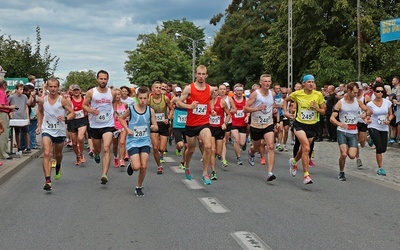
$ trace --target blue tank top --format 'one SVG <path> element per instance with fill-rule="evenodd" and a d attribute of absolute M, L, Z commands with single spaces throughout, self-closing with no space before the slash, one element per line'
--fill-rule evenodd
<path fill-rule="evenodd" d="M 187 109 L 176 107 L 175 106 L 174 113 L 173 124 L 173 128 L 185 128 L 186 124 L 187 113 Z"/>
<path fill-rule="evenodd" d="M 128 125 L 129 129 L 133 131 L 133 135 L 127 135 L 127 149 L 135 147 L 151 146 L 150 132 L 151 116 L 150 108 L 148 105 L 144 113 L 138 113 L 135 109 L 133 105 L 129 106 L 130 114 L 130 119 Z"/>

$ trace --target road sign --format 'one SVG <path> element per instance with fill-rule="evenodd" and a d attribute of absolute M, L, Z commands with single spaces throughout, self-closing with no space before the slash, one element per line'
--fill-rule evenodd
<path fill-rule="evenodd" d="M 396 18 L 398 19 L 385 20 L 380 22 L 380 28 L 381 42 L 387 42 L 391 41 L 400 40 L 400 18 Z"/>

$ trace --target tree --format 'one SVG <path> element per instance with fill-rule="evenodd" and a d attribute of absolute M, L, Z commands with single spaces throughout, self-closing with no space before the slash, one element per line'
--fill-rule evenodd
<path fill-rule="evenodd" d="M 87 71 L 71 71 L 66 78 L 65 82 L 64 83 L 65 88 L 69 88 L 70 85 L 77 84 L 81 87 L 82 91 L 85 91 L 91 87 L 96 86 L 97 86 L 96 73 L 95 71 L 91 70 Z"/>
<path fill-rule="evenodd" d="M 38 78 L 48 78 L 54 75 L 58 65 L 59 59 L 57 56 L 52 56 L 50 52 L 49 53 L 50 47 L 48 44 L 41 55 L 41 38 L 39 25 L 36 28 L 36 40 L 35 49 L 33 50 L 29 39 L 20 41 L 14 40 L 9 36 L 7 37 L 3 35 L 0 36 L 0 55 L 2 67 L 7 71 L 7 77 L 26 77 L 29 75 L 34 75 Z"/>

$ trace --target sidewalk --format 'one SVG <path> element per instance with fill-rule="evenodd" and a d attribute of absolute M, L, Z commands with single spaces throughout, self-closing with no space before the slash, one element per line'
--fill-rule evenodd
<path fill-rule="evenodd" d="M 356 160 L 346 159 L 345 173 L 349 181 L 351 180 L 351 175 L 366 179 L 371 179 L 379 183 L 394 185 L 398 188 L 400 188 L 400 145 L 396 143 L 397 144 L 389 145 L 387 150 L 383 155 L 383 166 L 387 172 L 387 176 L 378 176 L 376 173 L 378 169 L 375 156 L 375 149 L 373 149 L 367 145 L 363 148 L 360 148 L 360 158 L 364 166 L 358 169 L 356 165 Z M 322 142 L 315 142 L 315 146 L 314 149 L 315 155 L 313 159 L 317 169 L 319 166 L 331 168 L 339 174 L 338 158 L 339 160 L 339 148 L 337 142 L 330 142 L 324 141 Z"/>

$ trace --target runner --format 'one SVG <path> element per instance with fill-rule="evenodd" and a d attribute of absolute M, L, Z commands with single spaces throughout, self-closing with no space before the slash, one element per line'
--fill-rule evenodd
<path fill-rule="evenodd" d="M 183 108 L 176 107 L 174 108 L 173 127 L 173 132 L 175 140 L 176 148 L 176 155 L 178 156 L 182 156 L 182 160 L 180 163 L 180 167 L 181 169 L 185 169 L 185 157 L 187 150 L 187 143 L 185 133 L 185 128 L 187 116 L 187 109 Z M 182 93 L 182 89 L 179 87 L 175 87 L 175 96 L 171 101 L 174 106 L 179 99 Z M 182 148 L 184 151 L 183 155 L 182 153 Z"/>
<path fill-rule="evenodd" d="M 130 159 L 130 163 L 127 168 L 128 175 L 132 175 L 134 171 L 139 171 L 138 180 L 135 190 L 135 194 L 138 198 L 144 196 L 143 187 L 143 182 L 146 175 L 147 167 L 151 145 L 151 141 L 149 131 L 155 131 L 158 129 L 154 110 L 148 106 L 149 90 L 147 87 L 143 86 L 138 89 L 137 94 L 138 103 L 130 106 L 125 113 L 124 113 L 119 117 L 119 121 L 128 135 L 127 138 L 127 146 Z M 129 120 L 129 125 L 126 124 L 127 117 Z"/>
<path fill-rule="evenodd" d="M 232 115 L 232 135 L 234 139 L 234 151 L 236 155 L 237 159 L 237 165 L 243 165 L 240 153 L 241 149 L 246 145 L 246 139 L 247 127 L 249 115 L 248 113 L 244 113 L 244 108 L 246 104 L 246 99 L 243 95 L 243 85 L 239 83 L 234 85 L 234 94 L 233 101 L 236 108 L 236 112 Z"/>
<path fill-rule="evenodd" d="M 357 129 L 358 133 L 357 137 L 359 145 L 363 148 L 365 147 L 365 144 L 367 140 L 367 129 L 368 131 L 367 125 L 364 120 L 366 115 L 366 113 L 360 108 L 358 112 L 357 121 Z M 357 97 L 357 99 L 363 103 L 364 104 L 368 103 L 370 101 L 370 97 L 368 95 L 364 95 L 362 90 L 359 86 L 359 91 Z M 361 148 L 357 147 L 356 162 L 357 167 L 360 168 L 363 166 L 362 159 L 361 161 L 360 156 L 359 152 Z"/>
<path fill-rule="evenodd" d="M 394 117 L 391 106 L 393 106 L 391 102 L 383 97 L 386 94 L 383 83 L 375 83 L 373 88 L 375 97 L 373 101 L 367 103 L 367 107 L 372 111 L 372 116 L 366 116 L 366 122 L 368 127 L 368 131 L 371 138 L 373 142 L 376 147 L 376 159 L 378 167 L 377 174 L 379 175 L 386 176 L 386 172 L 383 166 L 383 159 L 382 154 L 386 152 L 387 148 L 388 140 L 388 136 L 389 126 L 390 122 Z"/>
<path fill-rule="evenodd" d="M 298 90 L 290 94 L 284 103 L 283 110 L 286 110 L 287 101 L 292 101 L 296 102 L 297 108 L 296 117 L 294 123 L 294 132 L 300 143 L 300 148 L 294 158 L 290 158 L 289 163 L 290 167 L 290 171 L 293 177 L 296 175 L 298 166 L 297 165 L 297 161 L 301 159 L 303 168 L 304 176 L 303 184 L 312 184 L 313 182 L 308 171 L 310 155 L 310 146 L 316 134 L 316 124 L 319 119 L 319 114 L 324 114 L 326 107 L 322 93 L 314 90 L 315 78 L 311 75 L 305 75 L 303 78 L 303 83 L 304 87 L 302 90 Z"/>
<path fill-rule="evenodd" d="M 212 143 L 211 168 L 212 170 L 210 180 L 217 180 L 216 167 L 215 169 L 216 156 L 222 154 L 223 140 L 225 136 L 225 130 L 227 129 L 227 125 L 231 117 L 230 111 L 227 104 L 224 99 L 220 96 L 218 96 L 218 91 L 219 90 L 215 89 L 215 93 L 210 103 L 211 110 L 210 119 L 210 128 L 212 136 Z"/>
<path fill-rule="evenodd" d="M 228 121 L 223 142 L 222 151 L 221 155 L 217 155 L 221 160 L 223 167 L 227 167 L 228 163 L 226 159 L 226 147 L 227 143 L 231 140 L 232 117 L 229 121 Z M 219 94 L 226 104 L 231 113 L 232 114 L 236 112 L 236 108 L 231 97 L 227 95 L 227 83 L 224 83 L 219 85 L 218 90 L 219 90 Z"/>
<path fill-rule="evenodd" d="M 125 167 L 126 149 L 126 130 L 124 130 L 122 125 L 119 121 L 119 116 L 120 116 L 128 109 L 129 105 L 126 103 L 122 102 L 121 95 L 122 97 L 122 90 L 118 89 L 115 89 L 116 94 L 115 99 L 115 105 L 116 109 L 115 111 L 114 122 L 116 131 L 114 132 L 113 133 L 113 147 L 114 163 L 114 167 L 116 168 L 121 167 Z M 119 159 L 118 156 L 118 145 L 119 147 Z M 129 155 L 127 158 L 128 158 L 129 161 Z"/>
<path fill-rule="evenodd" d="M 274 100 L 275 93 L 269 89 L 272 82 L 272 77 L 268 74 L 263 74 L 260 78 L 260 82 L 261 88 L 253 92 L 248 99 L 244 108 L 244 112 L 251 113 L 250 135 L 253 141 L 253 145 L 248 152 L 248 161 L 251 166 L 255 165 L 255 158 L 254 154 L 259 151 L 262 146 L 261 141 L 263 138 L 268 148 L 268 162 L 267 171 L 268 169 L 267 181 L 273 181 L 276 177 L 273 172 L 275 158 L 274 143 L 275 139 L 273 118 Z M 279 116 L 276 112 L 277 126 L 279 126 Z"/>
<path fill-rule="evenodd" d="M 275 105 L 274 114 L 277 112 L 280 118 L 278 123 L 275 115 L 274 118 L 275 130 L 274 130 L 276 138 L 277 138 L 277 144 L 275 148 L 275 149 L 279 151 L 283 151 L 284 149 L 282 145 L 280 144 L 283 144 L 283 121 L 284 113 L 282 108 L 284 99 L 282 97 L 281 88 L 279 83 L 275 83 L 273 88 L 274 94 L 275 92 L 274 101 Z M 279 122 L 279 126 L 277 126 L 278 124 Z"/>
<path fill-rule="evenodd" d="M 82 96 L 80 86 L 75 84 L 76 85 L 72 85 L 72 92 L 71 99 L 72 107 L 75 113 L 75 119 L 69 121 L 67 127 L 68 132 L 69 132 L 72 143 L 72 147 L 76 156 L 76 165 L 80 165 L 86 161 L 83 154 L 84 146 L 84 139 L 88 123 L 87 115 L 84 111 L 82 107 L 84 99 Z"/>
<path fill-rule="evenodd" d="M 43 170 L 45 178 L 45 183 L 43 189 L 47 191 L 52 191 L 51 173 L 50 156 L 53 150 L 53 156 L 56 160 L 55 175 L 54 177 L 57 181 L 61 176 L 61 164 L 63 156 L 62 152 L 66 135 L 66 122 L 75 118 L 75 113 L 71 106 L 71 100 L 63 98 L 58 92 L 60 84 L 57 78 L 52 77 L 47 82 L 47 88 L 49 94 L 39 99 L 37 116 L 38 120 L 38 126 L 36 130 L 36 134 L 42 134 L 43 154 Z M 66 111 L 69 114 L 66 116 Z"/>
<path fill-rule="evenodd" d="M 206 80 L 208 76 L 207 69 L 204 65 L 199 65 L 196 70 L 196 81 L 185 88 L 182 93 L 181 97 L 177 103 L 177 107 L 188 109 L 188 112 L 186 126 L 186 137 L 188 145 L 188 149 L 186 157 L 186 166 L 185 175 L 188 180 L 192 180 L 192 174 L 190 170 L 190 161 L 195 149 L 196 143 L 196 136 L 198 136 L 204 145 L 203 158 L 203 171 L 202 178 L 205 185 L 210 185 L 212 182 L 208 173 L 208 169 L 211 159 L 211 149 L 212 139 L 211 132 L 209 127 L 210 103 L 211 96 L 214 92 L 213 87 L 206 83 Z"/>
<path fill-rule="evenodd" d="M 282 143 L 283 145 L 283 149 L 286 153 L 288 151 L 287 144 L 288 137 L 289 135 L 289 131 L 291 124 L 291 123 L 290 119 L 283 115 L 282 115 L 280 119 L 282 128 L 283 128 L 283 139 Z M 288 96 L 289 89 L 285 87 L 281 87 L 281 92 L 283 100 Z M 290 106 L 287 108 L 290 109 Z M 283 108 L 283 104 L 282 102 L 282 106 Z M 285 112 L 284 110 L 283 113 Z"/>
<path fill-rule="evenodd" d="M 100 155 L 102 143 L 103 141 L 103 154 L 102 169 L 101 184 L 105 185 L 109 181 L 107 175 L 111 159 L 110 150 L 114 130 L 115 132 L 113 115 L 114 113 L 114 109 L 113 105 L 115 101 L 115 91 L 107 87 L 109 76 L 108 72 L 104 70 L 100 70 L 97 74 L 97 78 L 98 86 L 87 91 L 84 100 L 83 108 L 89 115 L 89 132 L 93 143 L 94 159 L 96 163 L 100 163 L 101 159 Z"/>
<path fill-rule="evenodd" d="M 334 107 L 332 114 L 330 118 L 330 122 L 337 127 L 337 139 L 339 146 L 340 153 L 339 162 L 339 168 L 340 172 L 338 178 L 341 181 L 345 181 L 346 179 L 344 171 L 346 158 L 354 159 L 356 157 L 357 153 L 358 144 L 357 139 L 358 130 L 357 129 L 357 119 L 360 107 L 364 111 L 369 115 L 371 114 L 371 111 L 366 107 L 364 103 L 356 98 L 360 90 L 358 86 L 354 81 L 346 85 L 347 92 L 342 99 L 339 100 Z M 336 119 L 339 118 L 339 121 Z"/>
<path fill-rule="evenodd" d="M 153 147 L 153 155 L 157 165 L 157 174 L 163 174 L 163 168 L 161 163 L 164 163 L 163 155 L 166 149 L 169 133 L 170 120 L 172 119 L 174 110 L 170 100 L 168 97 L 161 93 L 161 82 L 155 81 L 152 86 L 153 95 L 150 96 L 148 105 L 154 109 L 157 123 L 158 129 L 157 131 L 151 131 L 151 139 Z"/>

